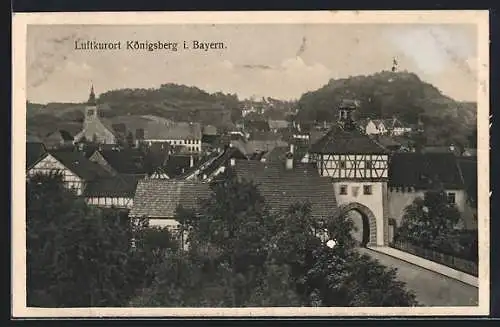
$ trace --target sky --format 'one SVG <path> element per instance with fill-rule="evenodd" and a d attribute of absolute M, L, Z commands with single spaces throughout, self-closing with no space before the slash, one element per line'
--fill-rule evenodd
<path fill-rule="evenodd" d="M 446 95 L 461 101 L 476 101 L 477 31 L 475 25 L 379 24 L 321 24 L 225 25 L 121 25 L 28 25 L 27 46 L 27 99 L 37 103 L 60 102 L 82 102 L 87 99 L 91 83 L 97 95 L 113 89 L 128 88 L 155 88 L 166 82 L 198 87 L 208 92 L 236 93 L 240 99 L 252 97 L 271 97 L 285 100 L 298 99 L 303 93 L 321 88 L 331 79 L 370 74 L 391 69 L 393 58 L 397 58 L 399 69 L 415 73 L 423 80 L 434 85 Z M 193 40 L 205 42 L 223 42 L 226 48 L 206 51 L 192 49 L 175 51 L 133 51 L 125 49 L 126 41 L 179 42 L 180 48 L 185 40 L 189 46 Z M 92 51 L 75 50 L 75 42 L 87 41 L 122 42 L 122 50 Z"/>

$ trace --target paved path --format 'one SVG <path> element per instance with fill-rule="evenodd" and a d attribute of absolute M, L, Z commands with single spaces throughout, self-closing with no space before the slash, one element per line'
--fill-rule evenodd
<path fill-rule="evenodd" d="M 476 306 L 478 302 L 478 288 L 469 285 L 448 277 L 387 255 L 363 247 L 360 252 L 370 255 L 371 257 L 380 261 L 380 263 L 388 267 L 397 268 L 397 273 L 399 280 L 405 282 L 407 287 L 415 292 L 418 302 L 424 306 Z"/>

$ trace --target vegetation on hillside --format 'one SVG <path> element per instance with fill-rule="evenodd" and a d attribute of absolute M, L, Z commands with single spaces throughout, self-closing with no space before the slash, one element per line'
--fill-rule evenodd
<path fill-rule="evenodd" d="M 427 143 L 447 145 L 451 143 L 462 144 L 467 144 L 467 137 L 475 126 L 476 122 L 476 103 L 458 102 L 442 94 L 436 87 L 424 82 L 416 74 L 405 72 L 389 72 L 385 71 L 368 76 L 357 76 L 333 80 L 318 90 L 303 94 L 298 103 L 299 112 L 298 119 L 304 121 L 333 121 L 337 119 L 337 108 L 343 99 L 355 99 L 359 101 L 358 118 L 391 118 L 395 115 L 408 124 L 416 124 L 420 118 L 425 127 L 425 134 L 427 138 Z"/>
<path fill-rule="evenodd" d="M 297 119 L 302 123 L 312 121 L 335 121 L 337 117 L 337 108 L 342 99 L 357 99 L 360 103 L 358 118 L 389 118 L 396 116 L 408 124 L 415 124 L 420 120 L 424 124 L 426 143 L 432 145 L 445 145 L 454 144 L 474 147 L 469 137 L 476 125 L 476 103 L 458 102 L 442 94 L 436 87 L 424 82 L 416 74 L 405 72 L 383 72 L 367 76 L 356 76 L 347 78 L 332 80 L 320 89 L 303 94 L 298 102 L 284 101 L 268 98 L 240 101 L 236 95 L 219 92 L 211 94 L 198 88 L 172 84 L 165 84 L 158 88 L 142 89 L 122 89 L 105 92 L 99 96 L 102 117 L 130 117 L 148 115 L 180 121 L 192 121 L 216 126 L 222 130 L 242 119 L 242 108 L 254 107 L 258 111 L 265 109 L 262 114 L 252 114 L 261 120 L 274 119 L 285 119 L 287 113 L 298 109 Z M 82 123 L 84 104 L 51 103 L 46 105 L 27 103 L 28 117 L 28 129 L 45 131 L 51 128 L 61 128 L 66 123 Z"/>

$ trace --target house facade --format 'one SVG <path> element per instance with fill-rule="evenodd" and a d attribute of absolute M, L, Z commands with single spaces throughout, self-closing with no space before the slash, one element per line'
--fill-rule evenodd
<path fill-rule="evenodd" d="M 145 129 L 143 142 L 150 146 L 156 143 L 166 143 L 172 146 L 178 146 L 183 148 L 190 153 L 200 153 L 202 145 L 202 129 L 200 124 L 196 123 L 187 123 L 183 122 L 168 124 L 169 125 L 155 122 L 151 122 Z"/>
<path fill-rule="evenodd" d="M 36 174 L 45 174 L 58 173 L 62 174 L 64 184 L 69 189 L 74 190 L 77 195 L 81 196 L 89 182 L 102 177 L 108 177 L 109 175 L 102 167 L 97 164 L 90 161 L 81 154 L 77 152 L 59 152 L 53 151 L 45 153 L 28 171 L 28 176 L 32 176 Z"/>
<path fill-rule="evenodd" d="M 468 195 L 463 172 L 456 157 L 450 153 L 395 153 L 392 157 L 389 169 L 388 198 L 388 207 L 390 216 L 396 224 L 396 227 L 400 226 L 407 206 L 411 204 L 418 198 L 424 198 L 425 192 L 434 189 L 438 185 L 446 192 L 449 203 L 455 205 L 462 215 L 462 221 L 459 227 L 469 229 L 473 229 L 477 228 L 477 220 L 474 216 L 474 211 L 468 202 Z"/>
<path fill-rule="evenodd" d="M 387 134 L 388 131 L 383 120 L 379 119 L 371 119 L 367 121 L 365 128 L 365 133 L 368 135 L 383 135 Z"/>
<path fill-rule="evenodd" d="M 197 210 L 200 206 L 200 201 L 209 197 L 211 192 L 208 184 L 183 180 L 159 179 L 146 178 L 139 181 L 137 187 L 134 198 L 132 207 L 129 213 L 129 218 L 134 219 L 147 218 L 150 226 L 166 228 L 171 232 L 173 236 L 177 237 L 184 247 L 186 244 L 185 239 L 187 235 L 180 231 L 180 223 L 175 219 L 177 209 L 181 207 L 188 210 Z"/>

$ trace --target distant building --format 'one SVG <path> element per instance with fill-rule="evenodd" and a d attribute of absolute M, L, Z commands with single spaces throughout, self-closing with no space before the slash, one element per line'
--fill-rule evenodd
<path fill-rule="evenodd" d="M 394 117 L 390 119 L 369 119 L 364 122 L 363 128 L 364 132 L 368 135 L 382 135 L 401 136 L 408 133 L 412 132 L 412 128 L 404 124 L 398 119 Z"/>
<path fill-rule="evenodd" d="M 26 170 L 28 170 L 36 163 L 37 163 L 42 156 L 44 156 L 47 151 L 47 150 L 42 142 L 26 142 Z"/>
<path fill-rule="evenodd" d="M 148 145 L 152 145 L 156 143 L 167 143 L 173 146 L 180 146 L 186 149 L 187 152 L 198 153 L 201 151 L 202 135 L 202 129 L 200 123 L 190 123 L 180 122 L 167 125 L 155 122 L 149 124 L 145 129 L 143 142 Z"/>
<path fill-rule="evenodd" d="M 99 108 L 96 102 L 93 86 L 92 86 L 85 110 L 85 114 L 82 131 L 75 135 L 74 142 L 77 143 L 85 140 L 89 142 L 105 144 L 117 144 L 119 139 L 116 132 L 113 129 L 112 125 L 107 122 L 99 116 Z"/>
<path fill-rule="evenodd" d="M 383 119 L 369 119 L 366 124 L 365 131 L 366 135 L 384 135 L 388 133 L 388 130 Z"/>

